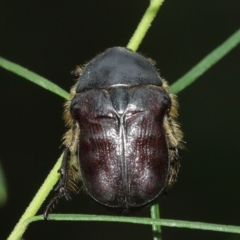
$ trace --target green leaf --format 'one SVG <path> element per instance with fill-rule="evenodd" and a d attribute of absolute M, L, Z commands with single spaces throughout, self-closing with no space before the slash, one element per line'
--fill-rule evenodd
<path fill-rule="evenodd" d="M 69 93 L 64 90 L 58 86 L 47 79 L 25 68 L 19 65 L 1 57 L 0 58 L 0 67 L 4 67 L 3 68 L 16 74 L 46 89 L 66 99 L 70 98 L 69 97 Z"/>
<path fill-rule="evenodd" d="M 222 58 L 238 44 L 239 44 L 240 40 L 240 29 L 239 29 L 224 42 L 218 47 L 209 54 L 196 65 L 188 72 L 174 83 L 174 84 L 171 85 L 171 92 L 175 93 L 175 94 L 181 91 L 185 88 L 191 84 L 200 76 L 205 72 L 212 66 Z"/>

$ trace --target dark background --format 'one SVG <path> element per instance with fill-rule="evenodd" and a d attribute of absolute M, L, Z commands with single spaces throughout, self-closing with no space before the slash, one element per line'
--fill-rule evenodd
<path fill-rule="evenodd" d="M 240 175 L 239 151 L 240 147 L 239 107 L 240 69 L 240 46 L 238 46 L 190 86 L 179 94 L 180 107 L 180 119 L 187 144 L 187 150 L 183 152 L 178 182 L 173 187 L 166 198 L 160 199 L 162 218 L 236 225 L 240 225 L 240 195 L 239 191 Z M 114 1 L 110 0 L 94 1 L 17 1 L 1 0 L 0 5 L 0 55 L 25 67 L 51 80 L 68 91 L 73 82 L 70 72 L 78 64 L 84 63 L 105 49 L 114 46 L 125 46 L 134 31 L 148 4 L 147 0 Z M 0 239 L 5 239 L 13 228 L 61 153 L 61 138 L 65 130 L 62 115 L 63 99 L 4 69 L 0 69 L 0 158 L 6 177 L 8 188 L 8 202 L 0 210 Z M 162 76 L 172 83 L 180 77 L 238 29 L 240 25 L 240 1 L 210 0 L 195 1 L 187 0 L 166 0 L 139 50 L 156 61 Z M 24 240 L 55 239 L 145 239 L 152 239 L 150 226 L 117 223 L 81 222 L 53 222 L 40 221 L 31 224 L 24 236 Z M 163 227 L 163 240 L 181 239 L 238 240 L 240 236 L 232 234 Z M 109 214 L 107 210 L 96 204 L 86 195 L 82 193 L 68 202 L 61 200 L 54 212 Z M 136 216 L 149 216 L 149 210 L 145 209 Z"/>

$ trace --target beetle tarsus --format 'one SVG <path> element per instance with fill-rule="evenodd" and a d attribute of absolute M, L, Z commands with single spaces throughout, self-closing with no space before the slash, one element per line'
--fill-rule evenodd
<path fill-rule="evenodd" d="M 47 206 L 43 215 L 45 220 L 50 220 L 50 218 L 48 216 L 51 211 L 52 213 L 52 209 L 56 208 L 55 207 L 56 202 L 57 204 L 58 199 L 59 199 L 64 196 L 69 195 L 64 191 L 66 190 L 62 188 L 54 197 Z"/>

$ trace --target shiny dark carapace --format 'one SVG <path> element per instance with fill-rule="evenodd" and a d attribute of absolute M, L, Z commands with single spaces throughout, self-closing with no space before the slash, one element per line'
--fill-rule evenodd
<path fill-rule="evenodd" d="M 103 205 L 125 211 L 144 206 L 156 198 L 163 191 L 168 177 L 169 163 L 168 148 L 163 124 L 164 118 L 171 104 L 168 93 L 162 87 L 162 82 L 154 66 L 144 57 L 124 48 L 116 47 L 106 51 L 92 60 L 83 70 L 76 88 L 76 94 L 71 103 L 71 112 L 80 129 L 78 157 L 83 184 L 92 198 Z"/>
<path fill-rule="evenodd" d="M 69 189 L 74 188 L 69 182 L 76 182 L 73 174 L 68 172 L 72 165 L 69 160 L 72 156 L 77 155 L 77 169 L 79 177 L 90 196 L 96 201 L 105 206 L 122 213 L 131 213 L 149 204 L 161 194 L 175 179 L 178 168 L 178 144 L 181 140 L 182 136 L 179 128 L 172 118 L 176 117 L 176 107 L 171 111 L 172 106 L 177 102 L 168 92 L 168 87 L 165 81 L 161 79 L 152 62 L 141 55 L 121 47 L 114 47 L 107 50 L 93 59 L 82 69 L 78 68 L 78 81 L 71 91 L 72 95 L 71 100 L 66 104 L 65 119 L 70 128 L 65 137 L 66 154 L 61 169 L 62 177 L 55 190 L 57 194 L 46 210 L 47 214 L 50 207 L 56 199 L 66 194 Z"/>

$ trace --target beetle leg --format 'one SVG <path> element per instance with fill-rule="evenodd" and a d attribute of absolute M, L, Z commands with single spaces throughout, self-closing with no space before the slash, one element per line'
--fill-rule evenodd
<path fill-rule="evenodd" d="M 57 203 L 57 200 L 64 196 L 68 201 L 70 198 L 70 196 L 67 189 L 68 173 L 69 164 L 70 158 L 70 153 L 69 148 L 65 148 L 63 158 L 61 167 L 58 171 L 61 175 L 60 179 L 57 185 L 54 189 L 54 190 L 56 193 L 47 206 L 44 213 L 44 218 L 45 220 L 49 220 L 49 216 L 48 218 L 49 213 L 54 207 L 55 203 Z"/>

